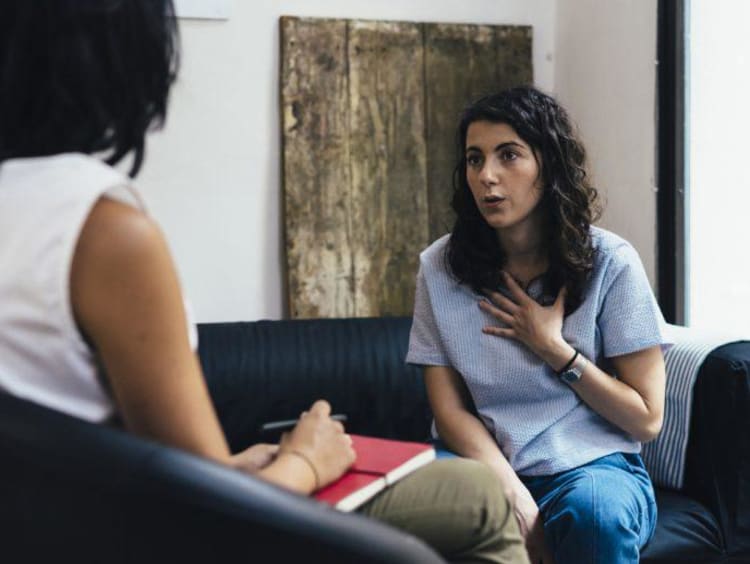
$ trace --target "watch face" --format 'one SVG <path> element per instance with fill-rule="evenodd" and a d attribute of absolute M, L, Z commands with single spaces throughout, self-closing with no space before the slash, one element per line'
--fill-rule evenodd
<path fill-rule="evenodd" d="M 567 383 L 572 383 L 577 381 L 580 379 L 582 372 L 581 368 L 575 367 L 567 370 L 560 375 L 560 378 Z"/>

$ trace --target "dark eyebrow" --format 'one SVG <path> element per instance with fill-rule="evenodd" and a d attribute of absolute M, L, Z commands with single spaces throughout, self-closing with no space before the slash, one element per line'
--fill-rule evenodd
<path fill-rule="evenodd" d="M 513 141 L 509 141 L 500 144 L 495 147 L 493 151 L 497 152 L 509 147 L 515 147 L 524 150 L 528 150 L 525 146 L 517 142 Z M 473 151 L 482 152 L 480 148 L 476 146 L 470 146 L 466 148 L 466 153 Z"/>
<path fill-rule="evenodd" d="M 517 148 L 525 150 L 526 149 L 523 145 L 519 143 L 514 141 L 510 141 L 510 142 L 501 143 L 495 147 L 494 151 L 497 152 L 503 149 L 510 147 L 517 147 Z"/>

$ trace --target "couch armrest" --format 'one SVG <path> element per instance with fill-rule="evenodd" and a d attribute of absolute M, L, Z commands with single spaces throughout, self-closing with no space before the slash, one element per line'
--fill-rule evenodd
<path fill-rule="evenodd" d="M 708 356 L 700 370 L 694 389 L 693 407 L 686 461 L 684 492 L 702 502 L 716 515 L 721 526 L 727 551 L 731 555 L 745 553 L 750 549 L 750 342 L 738 342 L 719 347 Z"/>

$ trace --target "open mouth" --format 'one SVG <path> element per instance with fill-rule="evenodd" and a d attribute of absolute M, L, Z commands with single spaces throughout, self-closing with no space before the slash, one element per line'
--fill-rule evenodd
<path fill-rule="evenodd" d="M 505 198 L 495 195 L 488 195 L 483 198 L 483 203 L 488 206 L 498 205 L 505 201 Z"/>

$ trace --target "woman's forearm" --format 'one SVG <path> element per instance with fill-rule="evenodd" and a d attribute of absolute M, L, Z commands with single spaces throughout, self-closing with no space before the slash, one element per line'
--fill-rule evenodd
<path fill-rule="evenodd" d="M 257 476 L 267 481 L 284 488 L 303 495 L 309 495 L 315 490 L 317 478 L 307 462 L 298 457 L 285 453 L 278 456 L 273 462 L 264 468 L 257 472 Z"/>
<path fill-rule="evenodd" d="M 461 377 L 454 368 L 446 366 L 426 366 L 425 371 L 425 382 L 428 396 L 440 437 L 452 450 L 462 456 L 484 462 L 497 474 L 506 493 L 512 499 L 515 493 L 522 484 L 498 446 L 495 439 L 468 406 L 472 405 L 471 398 Z"/>
<path fill-rule="evenodd" d="M 581 379 L 570 386 L 584 402 L 600 415 L 629 434 L 638 441 L 646 442 L 654 439 L 661 429 L 663 419 L 662 414 L 662 406 L 652 404 L 634 388 L 602 371 L 599 367 L 589 362 L 583 372 Z"/>
<path fill-rule="evenodd" d="M 664 393 L 663 394 L 664 369 L 663 358 L 658 347 L 648 349 L 613 359 L 619 378 L 615 378 L 602 370 L 589 359 L 579 380 L 570 384 L 572 390 L 590 407 L 600 415 L 632 436 L 637 440 L 645 442 L 653 439 L 658 433 L 662 425 Z M 560 369 L 576 350 L 566 343 L 561 343 L 553 352 L 539 355 L 554 369 Z"/>
<path fill-rule="evenodd" d="M 511 466 L 482 422 L 471 413 L 465 410 L 455 410 L 451 413 L 436 415 L 436 426 L 441 438 L 451 450 L 462 456 L 480 461 L 488 465 L 499 478 L 506 495 L 511 495 L 521 483 Z"/>

